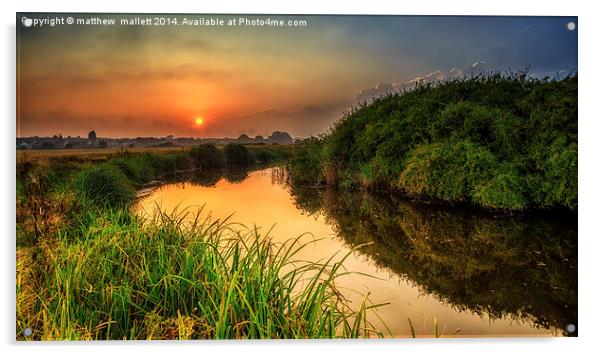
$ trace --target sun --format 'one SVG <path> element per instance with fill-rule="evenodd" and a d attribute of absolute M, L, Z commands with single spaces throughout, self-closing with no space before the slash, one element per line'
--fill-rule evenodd
<path fill-rule="evenodd" d="M 200 117 L 196 117 L 195 119 L 195 123 L 197 126 L 201 126 L 204 122 L 204 120 Z"/>

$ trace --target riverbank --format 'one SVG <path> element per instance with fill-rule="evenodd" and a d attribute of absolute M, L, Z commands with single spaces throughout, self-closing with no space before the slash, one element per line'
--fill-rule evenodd
<path fill-rule="evenodd" d="M 137 339 L 272 338 L 352 338 L 384 335 L 366 323 L 366 313 L 375 306 L 365 301 L 353 310 L 348 308 L 334 284 L 342 262 L 309 262 L 302 266 L 292 267 L 290 256 L 306 245 L 298 238 L 277 246 L 256 231 L 243 234 L 235 232 L 225 223 L 216 223 L 200 215 L 192 225 L 185 222 L 179 214 L 157 213 L 157 223 L 144 223 L 131 213 L 129 206 L 136 196 L 135 191 L 146 183 L 161 176 L 192 168 L 203 169 L 210 165 L 234 166 L 273 162 L 284 159 L 290 154 L 289 147 L 248 148 L 238 146 L 221 149 L 210 147 L 160 154 L 129 154 L 92 162 L 76 157 L 46 158 L 42 161 L 28 161 L 17 165 L 17 340 Z M 300 280 L 305 281 L 302 292 L 292 291 Z M 23 334 L 24 328 L 31 328 L 34 333 L 26 338 Z"/>
<path fill-rule="evenodd" d="M 471 205 L 486 209 L 510 212 L 525 210 L 577 210 L 577 75 L 560 79 L 530 79 L 520 76 L 489 75 L 420 86 L 411 91 L 389 94 L 361 104 L 350 111 L 324 136 L 307 140 L 294 154 L 291 165 L 292 177 L 297 183 L 312 186 L 328 186 L 340 189 L 360 189 L 384 191 L 419 200 Z"/>

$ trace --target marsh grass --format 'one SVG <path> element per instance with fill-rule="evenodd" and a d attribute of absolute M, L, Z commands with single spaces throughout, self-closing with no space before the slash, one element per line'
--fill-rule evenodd
<path fill-rule="evenodd" d="M 17 267 L 17 340 L 139 339 L 310 338 L 349 338 L 383 336 L 368 320 L 368 313 L 377 311 L 379 304 L 371 304 L 367 296 L 360 304 L 350 304 L 336 288 L 337 278 L 350 274 L 342 265 L 351 252 L 335 261 L 335 256 L 320 262 L 295 261 L 295 255 L 316 240 L 309 240 L 303 235 L 280 244 L 272 242 L 268 235 L 260 235 L 256 229 L 242 231 L 227 220 L 215 221 L 198 213 L 193 215 L 187 212 L 156 213 L 153 220 L 144 220 L 133 215 L 129 209 L 108 209 L 88 210 L 79 228 L 59 231 L 53 245 L 45 247 L 35 262 L 29 259 L 27 249 L 21 249 Z M 25 338 L 21 333 L 26 327 L 33 328 L 33 336 Z"/>
<path fill-rule="evenodd" d="M 452 338 L 459 334 L 460 334 L 461 330 L 459 328 L 454 331 L 451 335 L 447 335 L 445 332 L 446 328 L 440 329 L 438 322 L 437 317 L 434 317 L 433 321 L 433 325 L 432 334 L 434 338 Z M 416 331 L 414 326 L 411 320 L 408 317 L 408 321 L 410 329 L 410 333 L 412 338 L 417 338 Z"/>
<path fill-rule="evenodd" d="M 131 208 L 135 198 L 135 190 L 152 179 L 189 168 L 193 161 L 186 151 L 162 154 L 129 154 L 102 161 L 72 157 L 17 164 L 17 193 L 16 331 L 18 340 L 207 339 L 246 338 L 348 338 L 384 336 L 367 318 L 378 318 L 377 309 L 383 304 L 372 304 L 367 296 L 358 303 L 351 303 L 337 288 L 337 279 L 350 273 L 342 266 L 346 256 L 335 255 L 323 261 L 305 262 L 294 258 L 302 249 L 317 241 L 303 235 L 283 243 L 274 243 L 269 236 L 226 220 L 214 221 L 200 209 L 195 215 L 187 211 L 157 212 L 147 219 L 136 215 Z M 266 146 L 271 159 L 284 158 L 286 150 Z M 31 328 L 34 333 L 26 338 L 23 334 L 24 328 Z M 258 154 L 265 148 L 256 146 L 251 153 Z"/>
<path fill-rule="evenodd" d="M 126 176 L 121 170 L 109 165 L 98 165 L 85 168 L 75 177 L 74 187 L 78 192 L 81 200 L 85 200 L 108 207 L 115 207 L 127 205 L 135 196 L 134 188 Z"/>

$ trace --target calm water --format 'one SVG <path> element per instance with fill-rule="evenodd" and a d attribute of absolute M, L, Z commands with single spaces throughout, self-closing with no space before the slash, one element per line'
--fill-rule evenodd
<path fill-rule="evenodd" d="M 297 257 L 308 261 L 324 259 L 337 252 L 342 256 L 356 245 L 374 243 L 357 251 L 345 263 L 348 270 L 372 275 L 380 279 L 357 275 L 342 277 L 338 284 L 353 301 L 360 302 L 363 297 L 357 293 L 369 293 L 373 302 L 391 304 L 379 310 L 379 314 L 397 337 L 406 337 L 411 333 L 408 319 L 412 321 L 417 336 L 433 336 L 435 321 L 444 335 L 469 336 L 534 336 L 567 335 L 565 329 L 568 324 L 577 324 L 577 220 L 564 220 L 536 217 L 497 217 L 481 212 L 427 206 L 386 196 L 363 193 L 339 193 L 326 190 L 302 188 L 287 183 L 285 171 L 279 167 L 255 171 L 225 171 L 187 177 L 183 180 L 162 185 L 143 198 L 137 206 L 139 213 L 152 212 L 159 205 L 168 212 L 175 208 L 204 206 L 214 219 L 222 219 L 234 214 L 230 220 L 265 231 L 273 227 L 270 234 L 275 241 L 284 240 L 308 232 L 321 239 Z"/>

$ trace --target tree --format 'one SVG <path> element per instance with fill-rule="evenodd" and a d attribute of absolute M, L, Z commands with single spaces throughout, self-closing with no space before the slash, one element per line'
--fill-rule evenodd
<path fill-rule="evenodd" d="M 275 131 L 269 136 L 268 140 L 273 143 L 284 144 L 292 144 L 293 140 L 291 136 L 286 132 L 280 131 Z"/>
<path fill-rule="evenodd" d="M 239 141 L 244 141 L 242 142 L 249 141 L 252 139 L 247 135 L 245 134 L 242 134 L 236 139 Z"/>
<path fill-rule="evenodd" d="M 204 168 L 211 168 L 221 166 L 224 164 L 224 158 L 219 150 L 212 144 L 204 144 L 197 146 L 193 147 L 190 151 L 190 155 L 197 169 Z"/>
<path fill-rule="evenodd" d="M 224 149 L 224 153 L 226 157 L 226 161 L 228 165 L 251 165 L 254 161 L 254 157 L 245 146 L 239 144 L 231 143 L 226 145 Z"/>
<path fill-rule="evenodd" d="M 88 137 L 88 142 L 91 143 L 95 143 L 97 138 L 96 134 L 97 133 L 93 130 L 89 132 Z"/>

